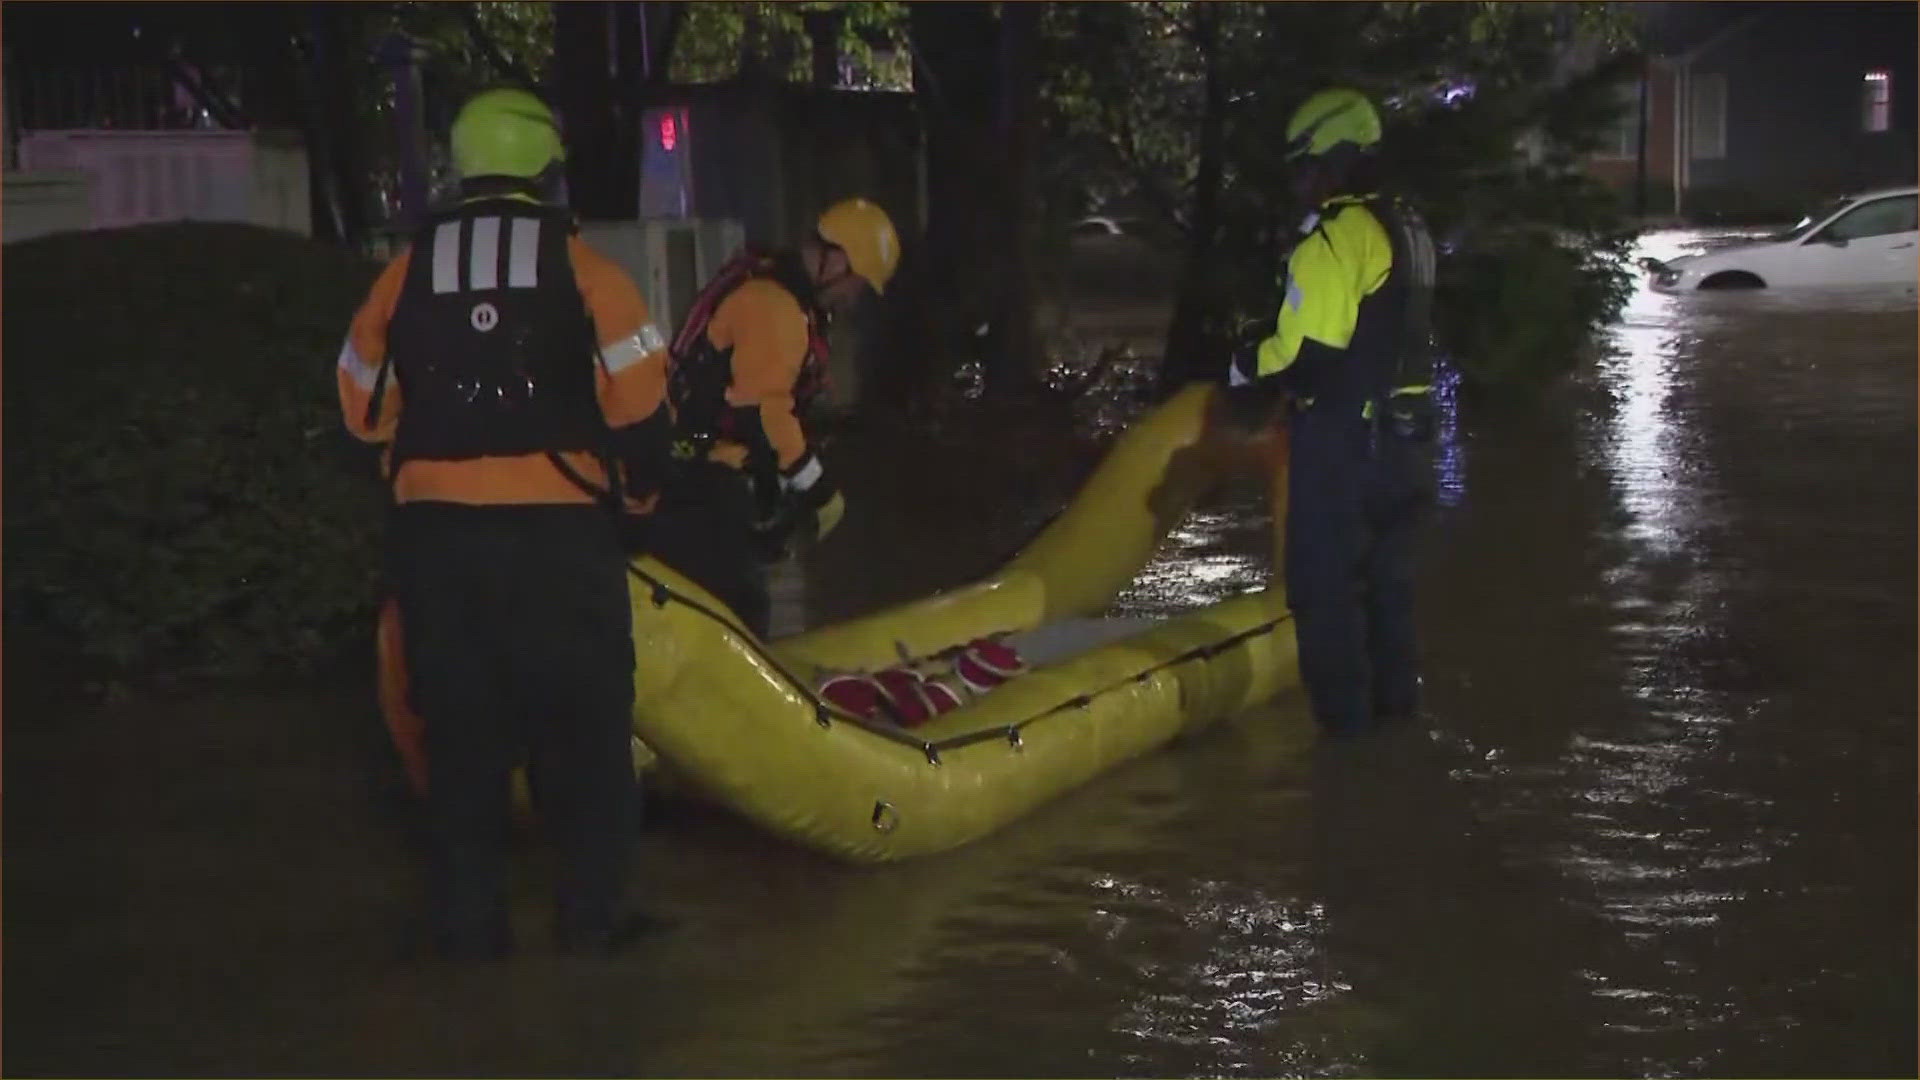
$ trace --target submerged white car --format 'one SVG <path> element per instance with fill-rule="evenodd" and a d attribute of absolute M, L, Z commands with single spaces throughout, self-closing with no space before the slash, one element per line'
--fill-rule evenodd
<path fill-rule="evenodd" d="M 1640 261 L 1656 291 L 1668 293 L 1724 288 L 1831 287 L 1912 284 L 1920 280 L 1920 218 L 1916 209 L 1916 186 L 1880 190 L 1835 200 L 1785 232 L 1754 242 L 1664 261 L 1648 258 Z"/>

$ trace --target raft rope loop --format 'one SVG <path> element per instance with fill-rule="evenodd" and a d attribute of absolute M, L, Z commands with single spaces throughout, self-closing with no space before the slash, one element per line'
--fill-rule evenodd
<path fill-rule="evenodd" d="M 676 601 L 735 633 L 752 651 L 813 706 L 815 722 L 827 729 L 837 720 L 887 740 L 922 751 L 931 766 L 941 765 L 940 752 L 996 739 L 1005 739 L 1014 750 L 1024 749 L 1021 731 L 1028 725 L 1067 710 L 1089 708 L 1094 699 L 1132 684 L 1144 682 L 1162 671 L 1197 660 L 1205 661 L 1264 634 L 1293 619 L 1290 613 L 1213 642 L 1197 646 L 1115 682 L 1074 697 L 1014 723 L 958 735 L 938 742 L 918 738 L 893 725 L 877 723 L 837 707 L 819 695 L 816 689 L 787 669 L 754 635 L 742 631 L 720 613 L 676 591 L 662 581 L 630 564 L 627 571 L 650 586 L 650 599 L 657 608 Z"/>

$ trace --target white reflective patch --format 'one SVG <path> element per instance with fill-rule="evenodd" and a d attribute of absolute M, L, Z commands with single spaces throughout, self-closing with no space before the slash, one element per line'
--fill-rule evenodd
<path fill-rule="evenodd" d="M 786 481 L 786 485 L 791 491 L 805 492 L 821 479 L 824 473 L 823 465 L 817 456 L 809 453 L 796 473 Z"/>
<path fill-rule="evenodd" d="M 540 220 L 527 218 L 515 219 L 511 232 L 509 247 L 509 266 L 507 286 L 511 288 L 535 288 L 538 283 L 537 270 L 539 247 Z"/>
<path fill-rule="evenodd" d="M 1229 364 L 1229 387 L 1238 387 L 1250 384 L 1251 380 L 1242 371 L 1238 363 Z"/>
<path fill-rule="evenodd" d="M 602 356 L 610 374 L 617 374 L 648 356 L 665 348 L 665 342 L 657 328 L 648 323 L 634 333 L 602 347 Z"/>
<path fill-rule="evenodd" d="M 338 358 L 337 366 L 361 390 L 368 392 L 373 390 L 378 374 L 377 367 L 366 362 L 359 354 L 349 339 L 343 345 Z"/>
<path fill-rule="evenodd" d="M 660 330 L 653 323 L 646 323 L 635 334 L 644 350 L 643 355 L 662 350 L 667 347 L 667 342 Z"/>
<path fill-rule="evenodd" d="M 433 291 L 437 294 L 459 292 L 459 242 L 460 226 L 458 221 L 448 221 L 437 227 L 433 241 Z"/>
<path fill-rule="evenodd" d="M 1303 293 L 1296 282 L 1289 281 L 1287 286 L 1286 301 L 1289 307 L 1296 311 L 1301 309 L 1304 299 Z"/>
<path fill-rule="evenodd" d="M 486 217 L 475 220 L 470 250 L 468 277 L 468 288 L 475 290 L 490 290 L 497 287 L 500 225 L 502 220 L 498 217 Z"/>

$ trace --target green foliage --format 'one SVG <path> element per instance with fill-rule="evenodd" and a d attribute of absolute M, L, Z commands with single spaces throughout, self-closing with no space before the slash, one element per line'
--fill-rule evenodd
<path fill-rule="evenodd" d="M 353 456 L 335 404 L 332 360 L 375 267 L 345 253 L 289 234 L 236 225 L 169 225 L 48 237 L 9 247 L 4 285 L 4 347 L 11 362 L 5 400 L 5 611 L 9 625 L 29 627 L 118 675 L 286 675 L 306 670 L 366 623 L 373 595 L 382 496 L 367 460 Z"/>
<path fill-rule="evenodd" d="M 374 59 L 389 35 L 403 34 L 419 49 L 427 164 L 435 184 L 447 182 L 453 173 L 444 137 L 459 106 L 476 92 L 499 85 L 539 86 L 554 53 L 552 4 L 514 0 L 475 3 L 402 0 L 397 2 L 347 5 L 343 8 L 349 46 L 365 79 L 362 91 L 352 95 L 360 144 L 366 154 L 370 181 L 349 196 L 366 200 L 366 211 L 374 221 L 385 221 L 399 200 L 401 135 L 396 122 L 397 90 L 388 70 Z"/>
<path fill-rule="evenodd" d="M 553 11 L 550 3 L 497 0 L 481 3 L 424 2 L 409 0 L 369 11 L 368 38 L 370 43 L 393 31 L 408 34 L 426 53 L 426 61 L 438 91 L 451 101 L 461 101 L 481 90 L 504 84 L 522 85 L 541 79 L 553 53 Z M 391 92 L 381 96 L 390 105 Z"/>
<path fill-rule="evenodd" d="M 857 74 L 853 88 L 905 90 L 912 87 L 910 58 L 906 43 L 906 7 L 892 0 L 870 0 L 866 2 L 782 2 L 727 0 L 696 0 L 688 3 L 670 67 L 673 81 L 687 83 L 723 81 L 739 74 L 743 60 L 772 65 L 776 76 L 795 82 L 809 82 L 811 70 L 807 15 L 827 13 L 837 17 L 836 38 L 840 55 L 851 60 Z"/>
<path fill-rule="evenodd" d="M 1159 217 L 1181 236 L 1206 227 L 1213 258 L 1200 272 L 1211 304 L 1202 323 L 1217 339 L 1249 319 L 1272 313 L 1274 271 L 1303 207 L 1293 206 L 1278 137 L 1292 108 L 1312 91 L 1337 82 L 1367 91 L 1385 106 L 1384 186 L 1407 194 L 1424 212 L 1442 244 L 1441 340 L 1471 379 L 1526 381 L 1569 365 L 1589 331 L 1611 319 L 1625 300 L 1631 237 L 1619 199 L 1580 168 L 1625 112 L 1620 88 L 1636 69 L 1630 19 L 1615 5 L 1588 3 L 1388 3 L 1276 4 L 1152 2 L 1057 4 L 1046 24 L 1047 72 L 1048 206 L 1085 213 L 1085 201 L 1127 199 Z M 1193 221 L 1208 66 L 1223 88 L 1225 145 L 1217 218 Z M 1207 55 L 1201 15 L 1218 21 L 1218 47 Z M 1507 324 L 1563 319 L 1554 330 Z M 1533 304 L 1517 293 L 1531 282 L 1541 291 Z M 1468 87 L 1473 92 L 1446 100 L 1440 91 Z"/>
<path fill-rule="evenodd" d="M 1610 255 L 1586 254 L 1550 236 L 1536 235 L 1512 238 L 1472 250 L 1448 263 L 1435 309 L 1436 329 L 1468 384 L 1505 393 L 1525 393 L 1542 388 L 1587 356 L 1597 313 L 1618 311 L 1631 289 L 1624 272 L 1616 275 Z"/>

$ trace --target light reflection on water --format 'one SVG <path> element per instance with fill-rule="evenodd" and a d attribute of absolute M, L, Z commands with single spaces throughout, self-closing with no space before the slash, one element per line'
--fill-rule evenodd
<path fill-rule="evenodd" d="M 1631 520 L 1631 537 L 1658 552 L 1672 552 L 1682 541 L 1689 484 L 1699 479 L 1686 476 L 1679 452 L 1683 433 L 1672 413 L 1676 358 L 1686 344 L 1674 314 L 1681 301 L 1641 288 L 1628 303 L 1620 324 L 1613 329 L 1611 346 L 1600 366 L 1600 377 L 1615 396 L 1616 409 L 1611 422 L 1606 459 Z"/>
<path fill-rule="evenodd" d="M 1109 613 L 1118 616 L 1165 615 L 1194 609 L 1267 586 L 1272 559 L 1268 551 L 1272 514 L 1262 501 L 1248 492 L 1235 492 L 1225 506 L 1197 511 L 1170 533 L 1158 552 L 1114 602 Z"/>
<path fill-rule="evenodd" d="M 1642 287 L 1628 304 L 1597 374 L 1614 407 L 1591 433 L 1624 514 L 1608 600 L 1622 689 L 1645 710 L 1637 722 L 1598 734 L 1573 732 L 1561 759 L 1562 775 L 1548 782 L 1565 790 L 1590 827 L 1566 840 L 1557 861 L 1563 872 L 1592 892 L 1600 918 L 1619 932 L 1623 947 L 1601 965 L 1583 973 L 1606 1029 L 1624 1043 L 1730 1028 L 1740 1020 L 1739 988 L 1684 978 L 1688 955 L 1711 954 L 1718 926 L 1747 899 L 1745 883 L 1797 838 L 1779 830 L 1741 832 L 1768 819 L 1773 800 L 1748 786 L 1717 792 L 1706 782 L 1710 765 L 1724 760 L 1732 727 L 1765 703 L 1715 689 L 1698 653 L 1740 633 L 1724 621 L 1726 595 L 1740 583 L 1706 553 L 1711 543 L 1725 544 L 1726 523 L 1715 517 L 1723 500 L 1701 408 L 1709 365 L 1753 364 L 1768 352 L 1752 325 L 1769 312 L 1832 320 L 1851 310 L 1882 310 L 1911 303 L 1911 290 L 1829 291 L 1821 295 L 1748 293 L 1663 296 Z M 1663 1076 L 1708 1068 L 1732 1047 L 1708 1035 L 1714 1053 L 1625 1055 L 1638 1071 Z M 1640 253 L 1665 258 L 1740 238 L 1668 233 L 1648 236 Z M 1728 351 L 1723 341 L 1742 340 L 1745 351 Z"/>
<path fill-rule="evenodd" d="M 1295 898 L 1273 898 L 1232 882 L 1200 880 L 1167 889 L 1106 877 L 1094 884 L 1110 896 L 1094 913 L 1094 922 L 1117 947 L 1135 949 L 1149 956 L 1171 953 L 1200 956 L 1194 961 L 1172 965 L 1144 960 L 1136 972 L 1127 1003 L 1115 1023 L 1116 1029 L 1146 1044 L 1176 1044 L 1192 1049 L 1210 1072 L 1268 1071 L 1273 1063 L 1263 1061 L 1256 1070 L 1246 1056 L 1250 1047 L 1269 1043 L 1288 1016 L 1352 989 L 1336 972 L 1328 971 L 1322 944 L 1328 920 L 1324 905 Z M 1188 947 L 1169 950 L 1171 942 L 1154 938 L 1189 938 Z"/>
<path fill-rule="evenodd" d="M 529 934 L 530 956 L 482 971 L 400 968 L 372 957 L 409 865 L 343 778 L 364 767 L 338 736 L 350 707 L 307 702 L 289 728 L 261 726 L 283 702 L 249 698 L 95 723 L 22 725 L 39 799 L 21 819 L 74 822 L 89 841 L 15 845 L 31 905 L 7 973 L 27 972 L 16 1072 L 319 1072 L 721 1075 L 1913 1075 L 1914 328 L 1910 310 L 1855 296 L 1840 319 L 1803 295 L 1639 295 L 1595 375 L 1602 399 L 1584 420 L 1475 432 L 1470 499 L 1463 433 L 1443 403 L 1437 488 L 1457 509 L 1421 583 L 1432 716 L 1406 740 L 1369 742 L 1324 769 L 1297 696 L 1099 776 L 978 844 L 897 868 L 829 866 L 729 818 L 671 817 L 644 841 L 644 888 L 684 925 L 617 964 L 557 964 Z M 1262 586 L 1272 545 L 1263 494 L 1252 490 L 1194 516 L 1116 606 L 1152 618 Z M 935 529 L 875 534 L 876 558 L 800 595 L 784 580 L 778 608 L 863 583 L 878 562 L 923 564 L 948 581 L 982 559 L 977 518 L 953 513 Z M 235 745 L 275 768 L 211 769 L 205 747 Z"/>
<path fill-rule="evenodd" d="M 1637 722 L 1593 733 L 1574 731 L 1565 745 L 1555 783 L 1586 813 L 1587 827 L 1564 840 L 1556 861 L 1562 871 L 1592 893 L 1597 914 L 1623 936 L 1623 948 L 1587 976 L 1597 1015 L 1618 1032 L 1643 1032 L 1719 1021 L 1724 1012 L 1673 985 L 1662 967 L 1645 963 L 1646 933 L 1675 934 L 1711 927 L 1729 897 L 1690 887 L 1698 860 L 1717 853 L 1724 839 L 1708 834 L 1669 836 L 1663 825 L 1686 810 L 1701 758 L 1717 751 L 1716 733 L 1725 718 L 1686 709 L 1686 698 L 1700 695 L 1663 663 L 1688 631 L 1713 631 L 1699 622 L 1704 607 L 1689 601 L 1713 591 L 1715 583 L 1691 555 L 1698 540 L 1696 509 L 1714 481 L 1680 395 L 1687 391 L 1683 366 L 1702 329 L 1688 319 L 1688 299 L 1663 296 L 1642 286 L 1629 301 L 1596 372 L 1614 407 L 1591 434 L 1624 513 L 1609 608 L 1617 613 L 1612 628 L 1623 690 L 1646 711 Z M 1657 236 L 1638 253 L 1672 258 L 1677 237 Z"/>
<path fill-rule="evenodd" d="M 1466 497 L 1467 472 L 1467 456 L 1463 433 L 1460 429 L 1459 398 L 1460 375 L 1458 369 L 1443 357 L 1436 361 L 1432 394 L 1436 416 L 1434 470 L 1436 502 L 1442 507 L 1457 507 Z"/>

